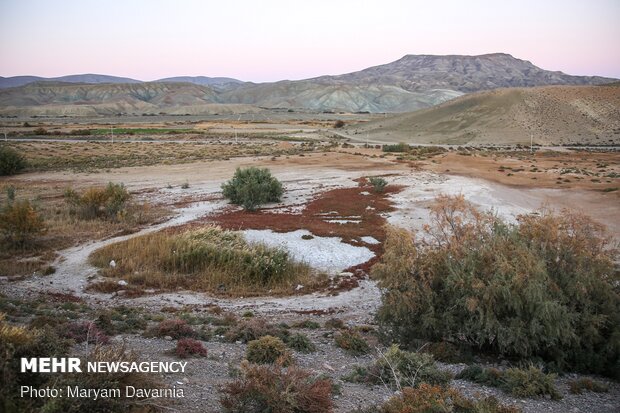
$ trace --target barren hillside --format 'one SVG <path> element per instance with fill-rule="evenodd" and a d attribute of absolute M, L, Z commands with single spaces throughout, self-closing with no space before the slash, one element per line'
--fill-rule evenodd
<path fill-rule="evenodd" d="M 500 144 L 515 143 L 529 143 L 532 135 L 534 143 L 545 144 L 620 144 L 620 86 L 549 86 L 547 87 L 500 89 L 463 96 L 433 108 L 399 115 L 361 125 L 351 125 L 345 132 L 352 137 L 384 142 L 433 143 L 449 144 L 488 143 Z"/>

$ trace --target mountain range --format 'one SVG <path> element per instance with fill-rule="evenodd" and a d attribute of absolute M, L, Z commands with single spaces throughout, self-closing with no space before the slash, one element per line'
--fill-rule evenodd
<path fill-rule="evenodd" d="M 243 82 L 232 78 L 186 77 L 175 77 L 149 82 L 103 75 L 74 75 L 51 79 L 23 76 L 0 79 L 0 115 L 88 115 L 178 113 L 204 114 L 218 112 L 229 105 L 233 111 L 256 111 L 260 108 L 285 108 L 320 111 L 371 112 L 409 112 L 434 106 L 468 93 L 501 88 L 545 86 L 552 85 L 597 85 L 611 82 L 616 79 L 593 76 L 572 76 L 559 72 L 543 70 L 529 62 L 502 53 L 474 56 L 451 55 L 445 56 L 423 55 L 407 55 L 397 61 L 351 73 L 334 76 L 323 76 L 305 80 L 264 83 Z"/>

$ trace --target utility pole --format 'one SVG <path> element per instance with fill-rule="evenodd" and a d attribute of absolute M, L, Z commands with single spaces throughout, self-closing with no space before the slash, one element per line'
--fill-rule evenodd
<path fill-rule="evenodd" d="M 113 145 L 114 142 L 114 137 L 113 130 L 113 126 L 111 126 L 111 141 Z"/>
<path fill-rule="evenodd" d="M 8 141 L 7 134 L 6 130 L 4 130 L 5 141 Z"/>
<path fill-rule="evenodd" d="M 237 128 L 235 128 L 235 144 L 239 143 L 238 142 L 237 137 L 238 139 L 237 132 Z M 241 115 L 239 115 L 238 120 L 238 124 L 239 124 L 241 117 Z"/>
<path fill-rule="evenodd" d="M 533 134 L 530 135 L 531 139 L 530 148 L 530 152 L 533 153 Z"/>

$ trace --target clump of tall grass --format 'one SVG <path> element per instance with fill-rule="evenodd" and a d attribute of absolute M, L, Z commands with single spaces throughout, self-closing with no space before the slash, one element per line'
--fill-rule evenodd
<path fill-rule="evenodd" d="M 207 227 L 180 233 L 166 232 L 159 232 L 138 237 L 102 248 L 91 255 L 91 262 L 96 266 L 102 268 L 102 275 L 122 279 L 132 284 L 165 289 L 184 288 L 230 295 L 256 295 L 270 291 L 275 294 L 289 291 L 299 284 L 311 286 L 323 281 L 320 277 L 313 277 L 309 266 L 292 260 L 284 249 L 271 248 L 264 245 L 247 243 L 240 233 L 226 230 L 213 226 Z M 115 261 L 116 267 L 108 266 L 111 260 Z"/>

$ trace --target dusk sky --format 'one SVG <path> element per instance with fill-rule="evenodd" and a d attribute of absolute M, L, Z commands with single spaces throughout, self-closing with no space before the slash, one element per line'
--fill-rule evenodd
<path fill-rule="evenodd" d="M 96 0 L 0 0 L 0 76 L 35 75 L 48 77 L 84 73 L 99 73 L 147 80 L 184 75 L 225 76 L 258 82 L 312 77 L 327 74 L 340 74 L 394 61 L 406 54 L 477 54 L 504 52 L 529 61 L 544 69 L 561 71 L 575 75 L 598 75 L 620 78 L 620 0 L 607 0 L 433 1 L 391 0 L 369 1 L 317 1 L 265 0 L 261 1 L 137 0 L 110 1 Z"/>

